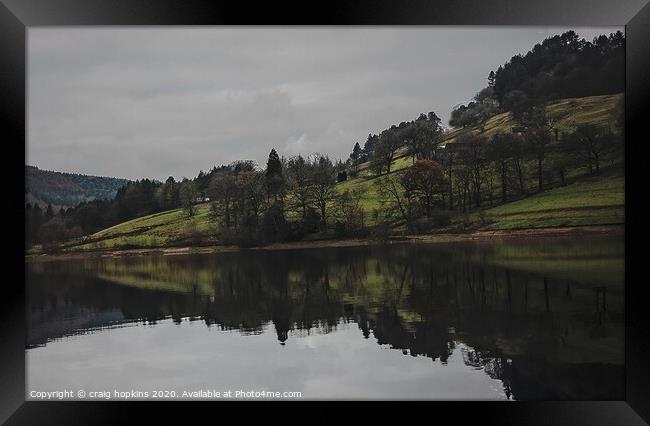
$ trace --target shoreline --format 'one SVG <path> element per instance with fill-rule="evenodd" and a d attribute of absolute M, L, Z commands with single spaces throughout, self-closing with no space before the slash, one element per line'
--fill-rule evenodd
<path fill-rule="evenodd" d="M 31 262 L 65 260 L 124 257 L 148 255 L 174 255 L 212 253 L 233 252 L 245 250 L 288 250 L 335 247 L 353 247 L 392 244 L 425 244 L 467 242 L 481 242 L 506 239 L 520 239 L 544 237 L 575 237 L 588 235 L 613 236 L 625 236 L 625 224 L 616 225 L 593 225 L 569 227 L 533 228 L 506 230 L 478 230 L 466 233 L 445 233 L 418 235 L 392 236 L 384 240 L 380 240 L 368 238 L 336 239 L 274 243 L 263 246 L 247 248 L 241 248 L 237 246 L 198 246 L 160 247 L 129 249 L 120 249 L 62 253 L 56 254 L 37 254 L 25 255 L 25 263 Z"/>

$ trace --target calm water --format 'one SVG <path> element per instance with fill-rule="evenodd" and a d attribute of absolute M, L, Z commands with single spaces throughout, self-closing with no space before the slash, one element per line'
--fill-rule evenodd
<path fill-rule="evenodd" d="M 31 392 L 61 391 L 86 392 L 85 399 L 107 399 L 102 390 L 116 400 L 115 392 L 148 392 L 144 400 L 163 390 L 166 397 L 182 397 L 184 391 L 244 391 L 301 392 L 302 398 L 409 399 L 613 400 L 624 399 L 624 247 L 622 238 L 582 238 L 576 241 L 541 238 L 535 241 L 460 243 L 441 245 L 394 244 L 386 246 L 141 257 L 95 260 L 28 263 L 27 397 L 37 399 Z"/>

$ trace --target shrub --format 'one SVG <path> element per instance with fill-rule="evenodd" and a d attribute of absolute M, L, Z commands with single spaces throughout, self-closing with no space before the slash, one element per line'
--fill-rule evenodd
<path fill-rule="evenodd" d="M 480 210 L 478 214 L 479 216 L 479 222 L 481 226 L 485 225 L 487 222 L 487 218 L 486 214 L 484 210 Z"/>
<path fill-rule="evenodd" d="M 346 225 L 344 222 L 340 221 L 336 221 L 334 225 L 335 234 L 337 238 L 343 238 L 347 236 L 347 232 Z"/>
<path fill-rule="evenodd" d="M 454 215 L 453 211 L 445 210 L 438 210 L 433 214 L 431 218 L 433 222 L 436 227 L 442 227 L 449 226 L 451 223 Z"/>
<path fill-rule="evenodd" d="M 199 245 L 203 244 L 205 235 L 197 228 L 196 224 L 192 223 L 185 228 L 183 232 L 183 236 L 185 240 L 189 241 L 193 245 Z"/>
<path fill-rule="evenodd" d="M 253 232 L 249 229 L 242 229 L 237 231 L 233 229 L 225 229 L 220 232 L 219 237 L 224 244 L 229 245 L 235 245 L 239 247 L 244 248 L 255 247 L 263 244 L 263 242 L 256 233 Z"/>
<path fill-rule="evenodd" d="M 287 241 L 299 241 L 303 239 L 305 234 L 303 230 L 303 225 L 301 222 L 293 221 L 288 223 L 288 230 Z"/>
<path fill-rule="evenodd" d="M 422 217 L 411 222 L 409 228 L 410 231 L 418 234 L 427 233 L 431 232 L 437 229 L 442 227 L 447 226 L 451 223 L 452 213 L 448 211 L 444 211 L 440 210 L 433 213 L 431 217 Z"/>
<path fill-rule="evenodd" d="M 267 210 L 265 212 L 262 218 L 260 233 L 262 238 L 266 241 L 270 241 L 274 242 L 286 240 L 289 236 L 290 230 L 281 207 L 275 203 Z"/>
<path fill-rule="evenodd" d="M 470 219 L 469 214 L 465 212 L 462 216 L 461 219 L 461 224 L 463 228 L 464 229 L 468 229 L 472 224 L 471 220 Z"/>
<path fill-rule="evenodd" d="M 370 237 L 377 240 L 383 241 L 387 241 L 390 235 L 391 231 L 391 227 L 389 223 L 385 222 L 381 222 L 373 227 L 370 231 Z"/>
<path fill-rule="evenodd" d="M 302 222 L 302 233 L 307 234 L 318 232 L 320 229 L 321 220 L 320 216 L 317 211 L 313 207 L 308 207 L 306 214 L 306 218 Z"/>
<path fill-rule="evenodd" d="M 361 195 L 359 191 L 350 191 L 346 190 L 336 198 L 336 214 L 338 219 L 335 225 L 335 234 L 340 238 L 354 236 L 364 233 L 364 212 L 360 205 L 360 199 Z"/>

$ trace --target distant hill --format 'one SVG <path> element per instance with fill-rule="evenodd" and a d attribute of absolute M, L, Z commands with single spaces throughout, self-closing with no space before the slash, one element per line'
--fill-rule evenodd
<path fill-rule="evenodd" d="M 54 207 L 72 207 L 84 202 L 99 199 L 110 199 L 115 197 L 118 189 L 127 183 L 127 179 L 114 178 L 110 177 L 91 176 L 79 174 L 42 170 L 36 167 L 25 165 L 25 203 L 38 204 L 44 207 L 50 204 Z"/>

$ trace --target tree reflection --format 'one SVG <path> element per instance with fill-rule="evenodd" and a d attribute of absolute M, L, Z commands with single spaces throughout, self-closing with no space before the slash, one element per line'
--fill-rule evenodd
<path fill-rule="evenodd" d="M 504 265 L 489 246 L 465 245 L 396 245 L 392 246 L 294 251 L 247 251 L 214 255 L 168 256 L 81 262 L 57 262 L 33 265 L 28 268 L 29 329 L 28 347 L 46 344 L 49 340 L 70 334 L 133 321 L 152 323 L 169 317 L 178 325 L 187 318 L 204 321 L 207 326 L 249 334 L 262 333 L 266 325 L 273 325 L 279 345 L 304 334 L 333 332 L 341 322 L 358 324 L 361 336 L 414 357 L 422 356 L 447 364 L 459 346 L 463 363 L 502 381 L 505 394 L 517 399 L 620 399 L 623 394 L 623 282 L 594 286 L 591 282 L 552 277 L 538 271 Z"/>

